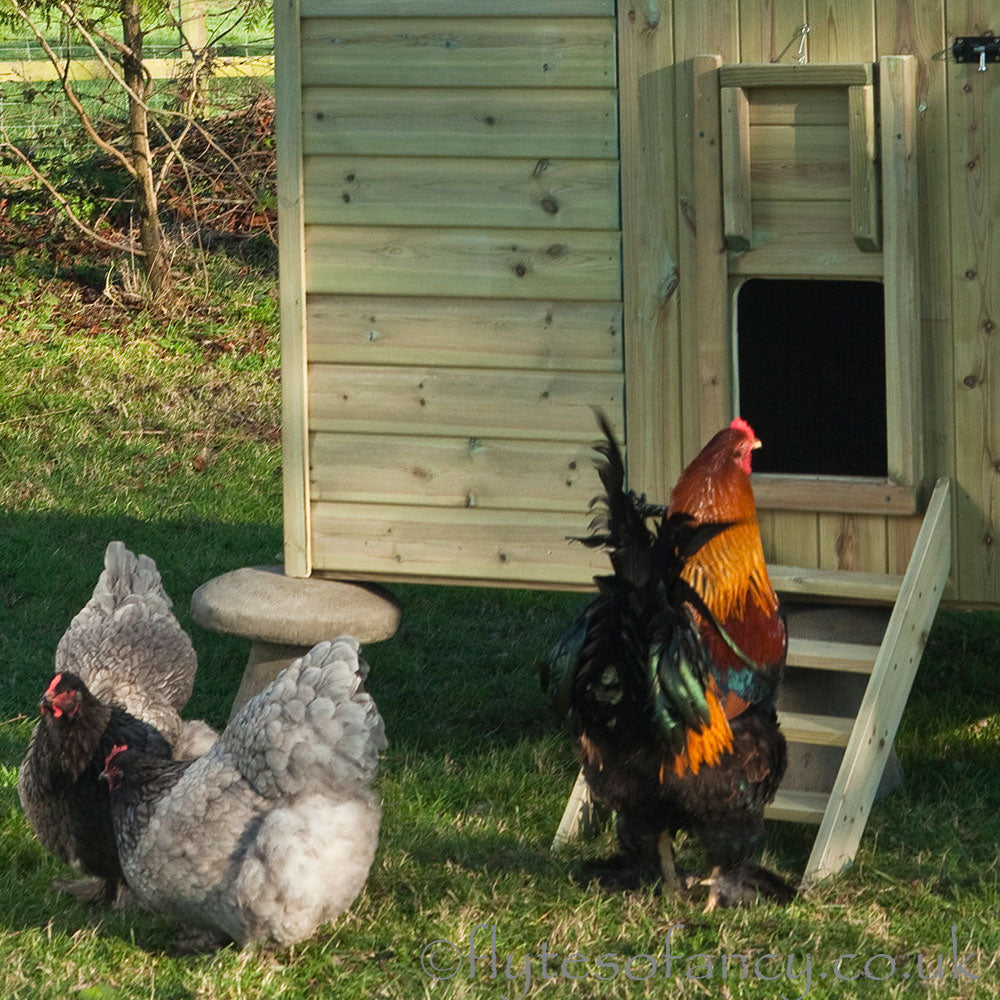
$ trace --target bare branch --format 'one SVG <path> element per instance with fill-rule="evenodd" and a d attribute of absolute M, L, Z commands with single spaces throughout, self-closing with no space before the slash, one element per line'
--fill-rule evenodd
<path fill-rule="evenodd" d="M 148 113 L 150 109 L 146 104 L 144 95 L 136 94 L 125 80 L 123 75 L 116 64 L 112 62 L 97 44 L 75 10 L 64 0 L 58 0 L 58 5 L 60 9 L 82 36 L 105 68 L 112 79 L 122 87 L 130 97 L 142 106 Z M 132 50 L 125 44 L 116 42 L 108 36 L 101 32 L 102 40 L 111 40 L 116 48 L 124 57 L 133 56 Z M 144 66 L 144 76 L 148 83 L 150 77 Z"/>
<path fill-rule="evenodd" d="M 65 197 L 60 193 L 22 150 L 10 140 L 6 130 L 1 130 L 0 135 L 0 149 L 5 149 L 14 154 L 32 175 L 44 187 L 74 225 L 92 240 L 117 252 L 126 252 L 142 256 L 144 251 L 129 244 L 122 244 L 106 239 L 84 223 L 76 214 Z"/>
<path fill-rule="evenodd" d="M 9 4 L 21 19 L 26 23 L 59 75 L 63 91 L 88 135 L 99 148 L 118 161 L 131 177 L 136 178 L 135 169 L 126 156 L 112 144 L 105 141 L 97 132 L 71 85 L 68 77 L 69 63 L 63 69 L 57 56 L 45 38 L 30 18 L 18 0 L 8 0 Z"/>

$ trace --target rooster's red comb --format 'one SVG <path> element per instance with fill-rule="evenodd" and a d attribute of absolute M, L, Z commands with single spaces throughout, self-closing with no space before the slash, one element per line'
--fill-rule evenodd
<path fill-rule="evenodd" d="M 737 417 L 732 420 L 730 425 L 731 429 L 739 430 L 746 435 L 752 440 L 756 440 L 756 436 L 753 430 L 747 421 L 741 417 Z"/>

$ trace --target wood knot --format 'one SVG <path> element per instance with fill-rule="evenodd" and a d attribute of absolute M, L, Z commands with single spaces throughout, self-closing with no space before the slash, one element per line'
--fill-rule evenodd
<path fill-rule="evenodd" d="M 963 378 L 963 385 L 966 387 L 971 389 L 976 387 L 979 383 L 979 378 L 975 374 L 971 374 Z"/>

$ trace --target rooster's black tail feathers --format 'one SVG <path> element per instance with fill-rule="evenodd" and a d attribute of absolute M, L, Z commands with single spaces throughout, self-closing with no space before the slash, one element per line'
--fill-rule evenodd
<path fill-rule="evenodd" d="M 595 513 L 588 537 L 574 539 L 591 548 L 603 548 L 608 554 L 614 574 L 594 577 L 599 594 L 557 644 L 550 659 L 546 685 L 557 714 L 583 711 L 589 725 L 614 730 L 620 718 L 647 718 L 662 739 L 679 751 L 687 728 L 699 728 L 709 720 L 705 693 L 710 665 L 691 612 L 709 617 L 703 601 L 681 575 L 687 560 L 714 536 L 730 527 L 729 523 L 697 524 L 686 512 L 666 516 L 666 509 L 625 488 L 625 464 L 606 416 L 594 409 L 603 437 L 594 447 L 600 458 L 594 462 L 605 491 L 590 503 Z"/>

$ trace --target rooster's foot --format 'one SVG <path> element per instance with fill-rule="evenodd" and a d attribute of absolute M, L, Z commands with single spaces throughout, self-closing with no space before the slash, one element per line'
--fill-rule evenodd
<path fill-rule="evenodd" d="M 708 900 L 704 909 L 706 913 L 721 907 L 733 907 L 751 905 L 760 901 L 770 901 L 785 905 L 795 897 L 795 890 L 778 875 L 759 866 L 745 864 L 729 868 L 715 867 L 709 881 L 710 885 Z"/>

